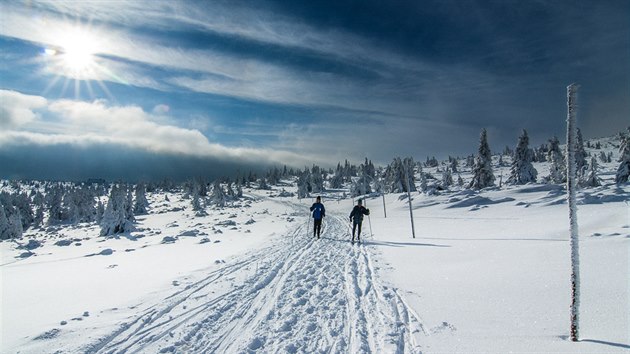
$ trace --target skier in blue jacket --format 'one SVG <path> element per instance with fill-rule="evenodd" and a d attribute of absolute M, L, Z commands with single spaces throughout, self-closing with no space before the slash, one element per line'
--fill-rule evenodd
<path fill-rule="evenodd" d="M 350 214 L 350 220 L 353 224 L 352 233 L 352 243 L 354 243 L 355 237 L 355 231 L 358 227 L 357 241 L 360 241 L 361 227 L 363 219 L 363 215 L 369 215 L 369 210 L 362 206 L 362 199 L 359 199 L 357 205 L 355 206 Z"/>
<path fill-rule="evenodd" d="M 322 221 L 323 217 L 325 217 L 325 207 L 321 202 L 321 198 L 322 197 L 318 196 L 315 203 L 310 207 L 314 221 L 314 237 L 320 238 L 321 229 Z"/>

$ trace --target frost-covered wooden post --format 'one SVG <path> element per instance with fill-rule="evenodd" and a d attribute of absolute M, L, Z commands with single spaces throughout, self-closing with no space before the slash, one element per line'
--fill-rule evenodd
<path fill-rule="evenodd" d="M 386 215 L 386 209 L 385 198 L 385 194 L 386 193 L 382 192 L 383 205 L 384 211 L 384 218 L 388 217 Z"/>
<path fill-rule="evenodd" d="M 568 111 L 567 118 L 567 173 L 568 171 L 567 186 L 571 242 L 571 257 L 572 271 L 571 278 L 572 290 L 571 313 L 571 341 L 578 341 L 579 335 L 579 320 L 580 288 L 579 263 L 579 248 L 576 197 L 576 163 L 575 159 L 576 137 L 576 117 L 577 103 L 576 103 L 578 84 L 572 84 L 567 87 L 567 107 Z"/>
<path fill-rule="evenodd" d="M 403 167 L 405 173 L 405 177 L 407 190 L 409 207 L 411 223 L 412 231 L 412 237 L 415 238 L 415 229 L 414 224 L 412 207 L 410 190 L 409 177 L 408 166 L 405 164 Z"/>

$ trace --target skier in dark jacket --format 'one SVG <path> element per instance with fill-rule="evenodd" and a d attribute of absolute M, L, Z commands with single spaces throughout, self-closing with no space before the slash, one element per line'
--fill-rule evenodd
<path fill-rule="evenodd" d="M 369 210 L 362 206 L 362 199 L 359 199 L 357 205 L 355 206 L 350 214 L 350 221 L 353 222 L 352 235 L 352 243 L 354 243 L 355 235 L 355 231 L 358 225 L 358 230 L 357 241 L 360 241 L 361 227 L 363 219 L 363 215 L 369 215 Z"/>
<path fill-rule="evenodd" d="M 310 207 L 314 221 L 314 237 L 320 238 L 321 229 L 322 221 L 323 217 L 325 217 L 325 210 L 324 206 L 321 202 L 321 198 L 322 197 L 318 196 L 315 203 Z"/>

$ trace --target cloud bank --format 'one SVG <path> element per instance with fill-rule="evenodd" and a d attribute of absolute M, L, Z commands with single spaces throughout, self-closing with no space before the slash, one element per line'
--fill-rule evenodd
<path fill-rule="evenodd" d="M 8 103 L 2 107 L 2 122 L 3 128 L 0 132 L 0 165 L 4 166 L 0 177 L 24 178 L 49 175 L 61 178 L 67 170 L 67 178 L 72 179 L 98 176 L 97 171 L 107 177 L 128 178 L 147 177 L 154 173 L 156 177 L 174 176 L 179 178 L 196 174 L 202 174 L 217 177 L 224 175 L 232 175 L 237 171 L 257 170 L 274 165 L 288 164 L 298 166 L 318 160 L 287 151 L 249 148 L 234 148 L 211 142 L 200 131 L 161 123 L 167 110 L 164 106 L 156 107 L 160 118 L 136 106 L 114 106 L 103 100 L 88 102 L 69 100 L 47 100 L 39 96 L 27 95 L 12 91 L 0 90 L 0 98 Z"/>

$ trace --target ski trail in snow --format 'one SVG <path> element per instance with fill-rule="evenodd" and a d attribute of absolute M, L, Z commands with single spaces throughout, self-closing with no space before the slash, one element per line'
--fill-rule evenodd
<path fill-rule="evenodd" d="M 425 332 L 418 318 L 395 289 L 383 286 L 378 279 L 369 245 L 352 245 L 349 241 L 351 237 L 344 217 L 329 215 L 324 224 L 320 241 L 307 236 L 306 225 L 300 225 L 266 248 L 251 253 L 221 268 L 209 273 L 205 278 L 178 291 L 147 308 L 107 336 L 83 348 L 86 353 L 193 352 L 244 352 L 391 353 L 416 353 L 421 351 L 416 336 Z"/>

